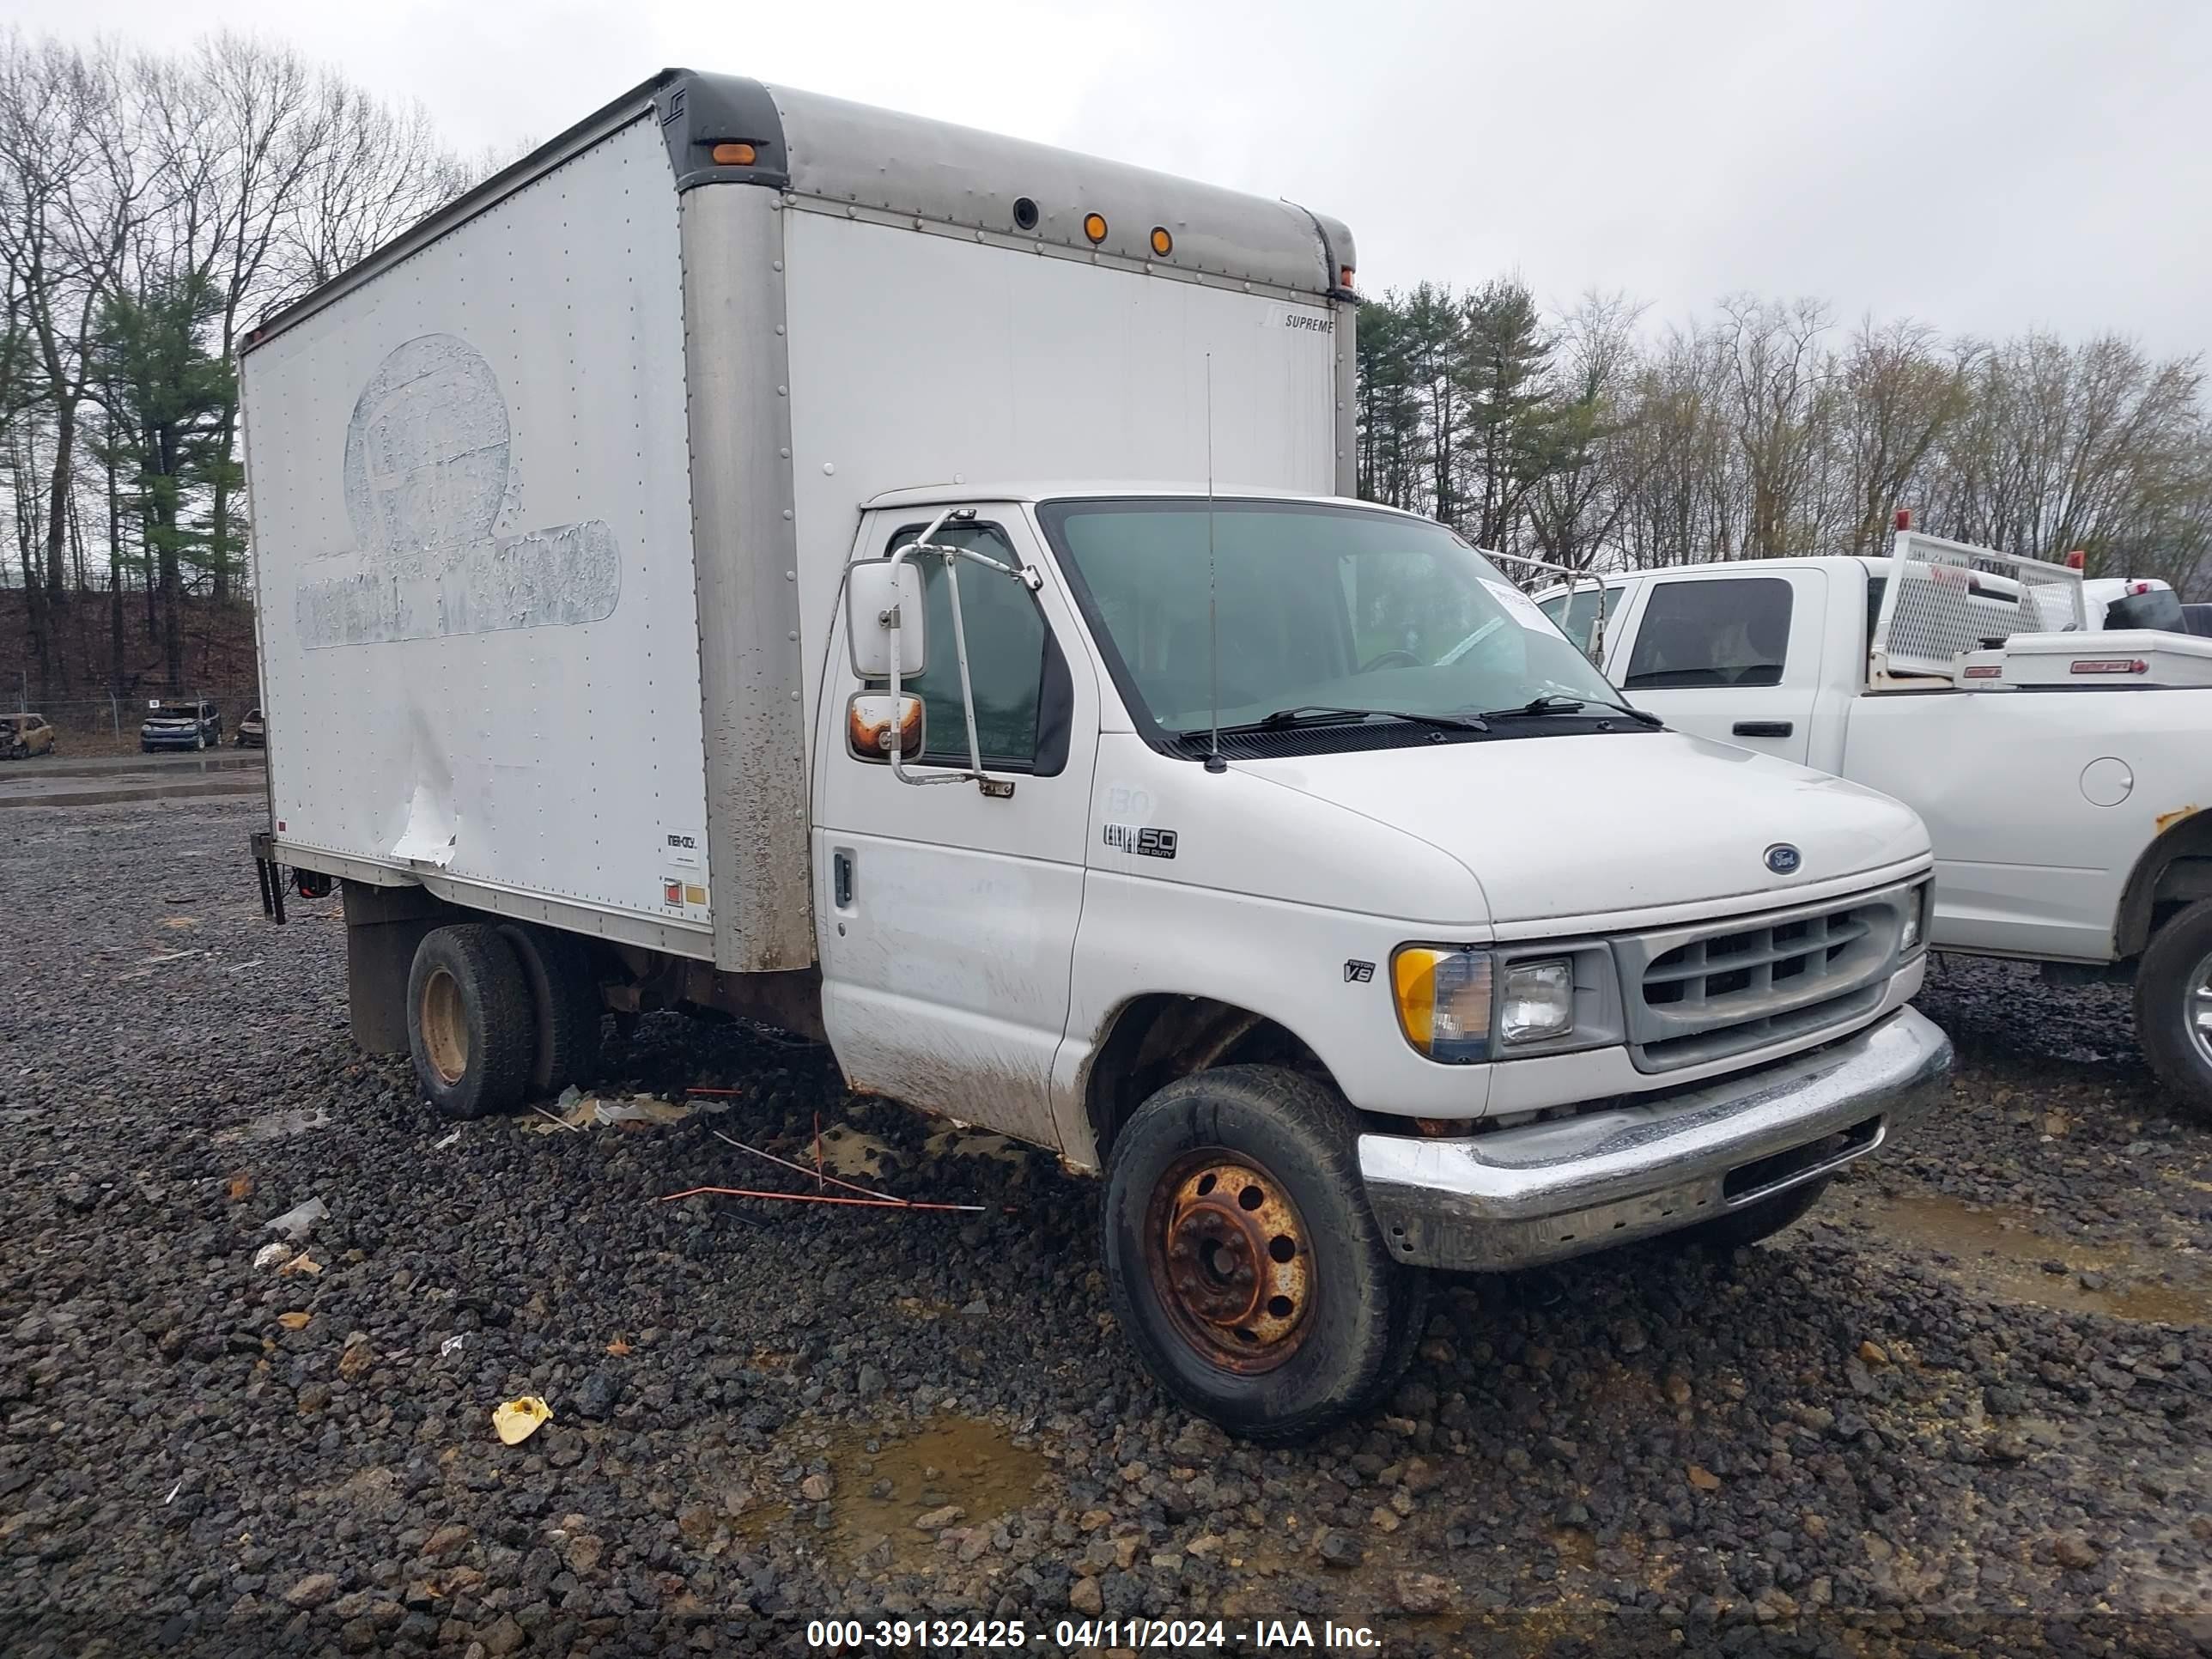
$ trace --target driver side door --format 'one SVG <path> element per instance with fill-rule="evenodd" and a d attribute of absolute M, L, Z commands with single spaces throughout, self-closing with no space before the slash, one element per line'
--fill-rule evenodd
<path fill-rule="evenodd" d="M 938 541 L 969 546 L 1012 568 L 1035 568 L 1044 585 L 1034 594 L 1020 581 L 963 561 L 957 582 L 984 770 L 1012 793 L 988 795 L 972 781 L 904 784 L 878 754 L 857 755 L 848 737 L 848 706 L 854 694 L 888 689 L 856 674 L 841 603 L 819 710 L 813 866 L 824 1024 L 852 1085 L 1053 1148 L 1060 1145 L 1051 1109 L 1051 1066 L 1066 1022 L 1099 721 L 1097 690 L 1066 599 L 1018 508 L 939 532 Z M 952 610 L 954 586 L 940 560 L 921 565 L 927 663 L 901 687 L 923 703 L 921 754 L 908 765 L 926 773 L 964 770 L 969 760 Z M 931 514 L 872 514 L 864 525 L 861 557 L 884 557 L 915 537 Z"/>

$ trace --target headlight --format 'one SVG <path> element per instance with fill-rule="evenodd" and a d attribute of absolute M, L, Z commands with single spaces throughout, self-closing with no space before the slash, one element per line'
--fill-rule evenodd
<path fill-rule="evenodd" d="M 1488 953 L 1407 945 L 1396 952 L 1392 962 L 1393 986 L 1401 1026 L 1412 1046 L 1431 1060 L 1448 1064 L 1475 1063 L 1488 1058 L 1492 982 L 1492 962 Z"/>
<path fill-rule="evenodd" d="M 1899 955 L 1909 955 L 1921 948 L 1923 941 L 1927 911 L 1932 889 L 1932 882 L 1924 882 L 1911 890 L 1905 905 L 1900 935 Z"/>
<path fill-rule="evenodd" d="M 1573 1030 L 1573 966 L 1566 958 L 1512 963 L 1504 970 L 1498 1020 L 1500 1038 L 1508 1044 L 1538 1042 L 1565 1036 Z"/>

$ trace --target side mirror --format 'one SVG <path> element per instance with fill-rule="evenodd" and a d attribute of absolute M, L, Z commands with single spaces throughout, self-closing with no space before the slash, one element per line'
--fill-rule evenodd
<path fill-rule="evenodd" d="M 863 680 L 886 679 L 891 672 L 891 617 L 896 611 L 900 648 L 898 671 L 902 678 L 922 673 L 926 665 L 926 634 L 920 569 L 910 559 L 897 565 L 896 589 L 890 560 L 865 562 L 851 567 L 847 582 L 848 632 L 854 674 Z"/>
<path fill-rule="evenodd" d="M 889 761 L 895 738 L 902 761 L 917 760 L 924 750 L 925 713 L 921 698 L 901 694 L 895 718 L 889 693 L 861 691 L 849 699 L 847 732 L 848 747 L 854 758 L 878 763 Z"/>

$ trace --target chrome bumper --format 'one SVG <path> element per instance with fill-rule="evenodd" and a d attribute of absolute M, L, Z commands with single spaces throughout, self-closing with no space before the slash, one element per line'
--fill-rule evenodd
<path fill-rule="evenodd" d="M 1501 1270 L 1534 1265 L 1642 1239 L 1746 1206 L 1828 1173 L 1883 1145 L 1889 1133 L 1929 1108 L 1954 1063 L 1952 1044 L 1937 1026 L 1908 1006 L 1851 1037 L 1745 1075 L 1723 1078 L 1659 1100 L 1451 1140 L 1367 1133 L 1358 1140 L 1361 1173 L 1371 1206 L 1394 1255 L 1411 1265 L 1455 1270 Z"/>

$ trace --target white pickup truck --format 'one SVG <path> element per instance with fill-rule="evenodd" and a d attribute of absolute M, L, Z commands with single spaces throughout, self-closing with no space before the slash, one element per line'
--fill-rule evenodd
<path fill-rule="evenodd" d="M 718 1009 L 826 1040 L 852 1087 L 1016 1136 L 1105 1176 L 1101 1252 L 1121 1326 L 1158 1377 L 1192 1407 L 1258 1438 L 1303 1436 L 1387 1392 L 1425 1327 L 1425 1269 L 1504 1269 L 1671 1231 L 1730 1243 L 1774 1231 L 1930 1100 L 1950 1045 L 1917 1011 L 1932 853 L 1917 818 L 1884 796 L 1648 726 L 1487 560 L 1436 524 L 1351 501 L 1354 257 L 1343 226 L 1291 205 L 738 78 L 666 71 L 253 331 L 243 355 L 271 822 L 258 844 L 266 901 L 343 881 L 353 1032 L 366 1048 L 410 1052 L 425 1097 L 465 1117 L 594 1075 L 604 1010 Z"/>
<path fill-rule="evenodd" d="M 2038 961 L 2057 980 L 2133 979 L 2139 1040 L 2151 1066 L 2185 1108 L 2212 1115 L 2212 641 L 2180 632 L 2180 606 L 2164 582 L 2083 581 L 2072 569 L 1906 532 L 1888 558 L 1821 557 L 1718 562 L 1638 572 L 1540 592 L 1537 603 L 1634 702 L 1678 729 L 1816 768 L 1889 794 L 1916 808 L 1928 825 L 1938 857 L 1932 944 L 1936 950 Z"/>

